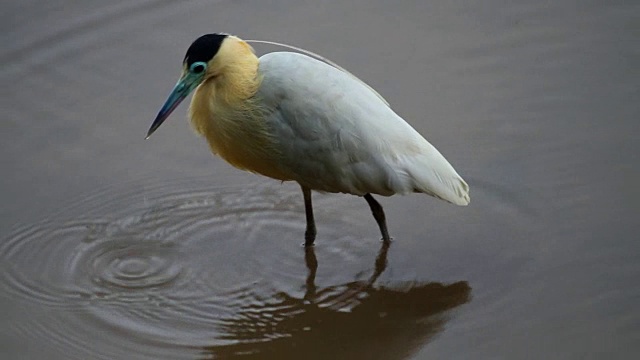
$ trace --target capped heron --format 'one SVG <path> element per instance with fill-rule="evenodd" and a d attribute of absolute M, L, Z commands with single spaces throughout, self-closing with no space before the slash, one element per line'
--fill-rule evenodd
<path fill-rule="evenodd" d="M 287 52 L 272 52 L 258 58 L 249 44 L 238 37 L 226 34 L 207 34 L 196 39 L 189 47 L 183 60 L 181 77 L 150 127 L 147 138 L 162 124 L 183 99 L 195 90 L 189 109 L 189 118 L 195 131 L 205 137 L 212 151 L 235 167 L 282 181 L 296 181 L 302 189 L 306 216 L 305 245 L 312 245 L 316 236 L 311 190 L 334 193 L 346 193 L 365 197 L 385 242 L 390 241 L 383 209 L 371 194 L 387 196 L 410 193 L 424 193 L 457 205 L 466 205 L 470 202 L 468 186 L 441 153 L 390 108 L 387 102 L 365 83 L 341 68 L 299 53 Z"/>

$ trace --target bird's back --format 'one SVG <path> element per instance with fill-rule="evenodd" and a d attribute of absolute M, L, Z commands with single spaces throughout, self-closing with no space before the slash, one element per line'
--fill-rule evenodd
<path fill-rule="evenodd" d="M 442 155 L 366 86 L 348 74 L 329 65 L 301 54 L 285 52 L 275 52 L 260 57 L 259 71 L 263 78 L 261 87 L 256 95 L 267 110 L 266 122 L 276 142 L 280 171 L 287 173 L 290 178 L 309 188 L 321 191 L 349 193 L 359 195 L 370 193 L 388 196 L 398 193 L 422 192 L 459 205 L 465 205 L 469 203 L 468 186 Z"/>

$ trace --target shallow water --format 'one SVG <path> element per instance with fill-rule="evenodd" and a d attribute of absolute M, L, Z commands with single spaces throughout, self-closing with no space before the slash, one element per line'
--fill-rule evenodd
<path fill-rule="evenodd" d="M 26 1 L 2 4 L 2 81 L 7 85 L 0 100 L 5 117 L 0 138 L 2 204 L 0 210 L 0 350 L 7 359 L 65 359 L 198 358 L 297 359 L 557 358 L 568 359 L 631 358 L 640 353 L 638 204 L 640 105 L 640 51 L 638 45 L 640 7 L 632 2 L 484 2 L 475 6 L 462 1 L 428 4 L 418 1 L 394 3 L 361 0 L 353 2 L 317 1 L 228 2 L 115 1 L 47 2 Z M 147 142 L 142 137 L 178 75 L 184 50 L 198 34 L 216 31 L 295 44 L 327 56 L 366 80 L 391 102 L 393 108 L 442 151 L 472 186 L 470 207 L 454 207 L 425 196 L 381 198 L 395 242 L 385 248 L 364 199 L 344 195 L 313 195 L 319 235 L 314 249 L 303 249 L 304 211 L 299 188 L 238 171 L 213 156 L 182 120 L 185 105 Z M 276 49 L 256 45 L 260 54 Z"/>

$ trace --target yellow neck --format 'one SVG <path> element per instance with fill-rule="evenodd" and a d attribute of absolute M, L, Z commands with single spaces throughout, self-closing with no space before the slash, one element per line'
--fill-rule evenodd
<path fill-rule="evenodd" d="M 224 41 L 218 53 L 210 65 L 213 72 L 196 90 L 192 99 L 189 113 L 193 129 L 206 138 L 212 151 L 236 167 L 281 180 L 290 180 L 278 168 L 278 153 L 275 148 L 275 140 L 269 133 L 264 120 L 265 109 L 254 96 L 262 82 L 258 70 L 258 59 L 254 54 L 250 46 L 239 39 L 232 37 Z"/>

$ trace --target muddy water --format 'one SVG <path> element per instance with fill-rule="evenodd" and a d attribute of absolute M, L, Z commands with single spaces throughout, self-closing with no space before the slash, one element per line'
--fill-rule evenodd
<path fill-rule="evenodd" d="M 0 145 L 2 202 L 0 208 L 0 350 L 6 359 L 197 359 L 201 358 L 294 359 L 560 358 L 567 359 L 631 358 L 640 353 L 638 205 L 640 105 L 637 5 L 626 3 L 515 2 L 447 3 L 362 1 L 182 2 L 23 1 L 2 5 L 2 107 L 4 114 Z M 383 246 L 364 200 L 346 195 L 314 195 L 319 236 L 314 249 L 303 249 L 304 211 L 299 188 L 235 170 L 210 154 L 181 119 L 184 106 L 147 142 L 142 138 L 178 74 L 184 50 L 198 34 L 215 31 L 292 43 L 323 54 L 365 79 L 390 101 L 393 107 L 443 152 L 472 186 L 472 205 L 460 209 L 420 195 L 381 199 L 395 240 L 390 247 Z M 275 49 L 256 46 L 261 54 Z"/>

